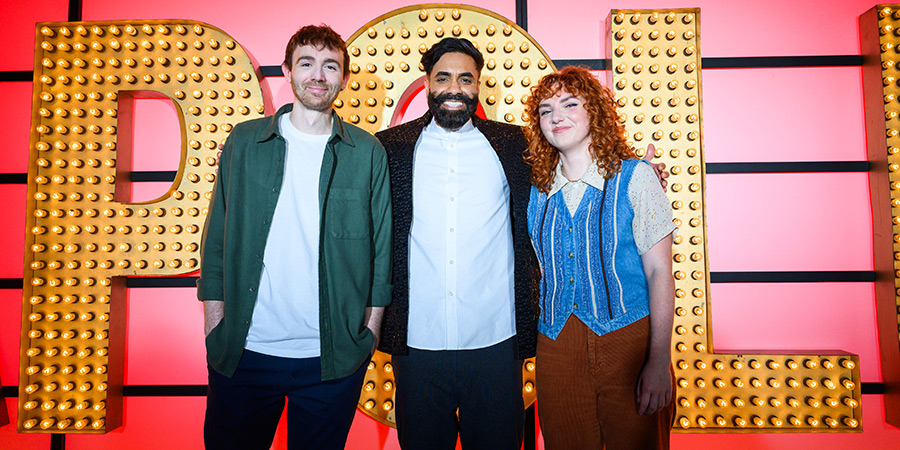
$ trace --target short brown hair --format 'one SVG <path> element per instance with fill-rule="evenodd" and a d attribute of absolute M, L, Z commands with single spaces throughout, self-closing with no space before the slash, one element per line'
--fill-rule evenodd
<path fill-rule="evenodd" d="M 311 45 L 318 48 L 328 48 L 342 53 L 343 57 L 342 70 L 343 68 L 343 78 L 347 78 L 349 74 L 349 55 L 344 41 L 338 33 L 325 24 L 320 25 L 308 25 L 301 28 L 291 37 L 285 50 L 285 58 L 283 64 L 286 67 L 291 68 L 293 62 L 292 59 L 295 49 L 305 45 Z"/>

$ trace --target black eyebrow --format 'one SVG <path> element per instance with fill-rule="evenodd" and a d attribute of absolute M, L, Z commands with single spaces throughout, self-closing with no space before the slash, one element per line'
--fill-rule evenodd
<path fill-rule="evenodd" d="M 453 75 L 449 72 L 445 71 L 440 71 L 434 76 L 451 76 Z M 464 72 L 458 75 L 461 77 L 467 76 L 470 77 L 474 77 L 474 75 L 470 72 Z"/>

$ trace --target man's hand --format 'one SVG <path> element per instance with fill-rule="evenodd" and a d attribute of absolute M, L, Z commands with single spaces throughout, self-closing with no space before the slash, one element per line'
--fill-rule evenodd
<path fill-rule="evenodd" d="M 642 370 L 638 380 L 636 393 L 637 405 L 636 404 L 638 414 L 645 415 L 653 414 L 667 406 L 671 400 L 672 394 L 672 383 L 670 371 L 670 360 L 665 360 L 661 359 L 657 361 L 649 359 Z"/>
<path fill-rule="evenodd" d="M 645 160 L 649 162 L 659 180 L 660 184 L 665 192 L 666 192 L 668 183 L 666 179 L 669 175 L 668 171 L 666 171 L 666 167 L 665 163 L 661 163 L 655 164 L 651 162 L 655 156 L 655 146 L 652 144 L 648 144 L 646 155 L 644 157 Z"/>
<path fill-rule="evenodd" d="M 374 355 L 375 352 L 380 341 L 381 331 L 381 325 L 384 311 L 384 307 L 366 307 L 364 317 L 365 326 L 370 329 L 373 335 L 373 344 L 369 355 Z"/>
<path fill-rule="evenodd" d="M 225 313 L 224 306 L 224 301 L 209 300 L 207 301 L 203 301 L 204 313 L 204 335 L 208 336 L 213 329 L 219 324 L 224 317 Z"/>

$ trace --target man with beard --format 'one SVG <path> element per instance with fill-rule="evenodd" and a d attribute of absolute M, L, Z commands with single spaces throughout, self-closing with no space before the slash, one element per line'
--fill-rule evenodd
<path fill-rule="evenodd" d="M 523 438 L 522 359 L 534 356 L 536 341 L 536 306 L 535 289 L 540 272 L 527 233 L 526 212 L 530 189 L 530 172 L 521 155 L 526 145 L 520 127 L 477 118 L 474 114 L 478 105 L 479 79 L 484 60 L 480 52 L 467 39 L 445 38 L 422 55 L 429 112 L 417 120 L 382 131 L 376 135 L 388 151 L 394 218 L 394 245 L 393 300 L 386 312 L 381 349 L 392 355 L 396 385 L 396 419 L 400 444 L 405 449 L 453 449 L 459 435 L 463 448 L 519 449 Z"/>
<path fill-rule="evenodd" d="M 209 383 L 204 436 L 207 448 L 269 449 L 287 397 L 288 448 L 343 449 L 350 429 L 367 364 L 377 344 L 383 307 L 390 303 L 391 239 L 390 189 L 384 148 L 368 133 L 343 121 L 332 110 L 332 103 L 349 79 L 348 54 L 341 36 L 326 26 L 305 26 L 288 43 L 282 70 L 295 95 L 293 102 L 280 108 L 274 115 L 236 125 L 224 146 L 203 237 L 201 275 L 198 284 L 198 298 L 204 302 Z"/>

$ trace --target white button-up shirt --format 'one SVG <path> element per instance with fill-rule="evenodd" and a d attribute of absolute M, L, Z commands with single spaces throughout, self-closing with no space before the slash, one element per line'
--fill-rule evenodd
<path fill-rule="evenodd" d="M 469 122 L 458 131 L 450 132 L 432 122 L 423 131 L 415 148 L 413 174 L 413 216 L 410 234 L 409 255 L 410 304 L 409 308 L 408 345 L 414 348 L 429 350 L 454 350 L 483 348 L 503 341 L 515 334 L 514 301 L 514 265 L 509 203 L 509 187 L 497 155 L 485 137 Z"/>

